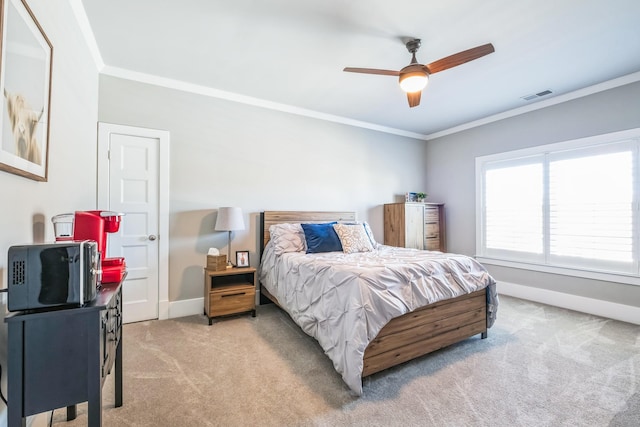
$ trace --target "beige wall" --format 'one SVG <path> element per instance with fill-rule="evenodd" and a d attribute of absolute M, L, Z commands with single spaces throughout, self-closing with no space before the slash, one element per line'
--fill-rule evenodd
<path fill-rule="evenodd" d="M 396 196 L 408 191 L 420 191 L 425 185 L 425 172 L 421 161 L 426 155 L 426 142 L 329 122 L 107 76 L 100 76 L 99 120 L 105 122 L 167 130 L 171 133 L 170 174 L 169 298 L 171 302 L 202 297 L 202 272 L 208 247 L 222 248 L 226 252 L 227 233 L 213 231 L 217 207 L 236 206 L 243 208 L 247 230 L 235 232 L 232 242 L 232 257 L 236 250 L 250 250 L 251 265 L 258 266 L 258 213 L 264 210 L 354 210 L 359 218 L 369 221 L 378 240 L 382 241 L 383 219 L 382 204 L 394 201 Z"/>

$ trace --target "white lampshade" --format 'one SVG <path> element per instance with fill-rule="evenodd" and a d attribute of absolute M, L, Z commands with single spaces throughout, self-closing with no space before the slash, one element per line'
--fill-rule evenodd
<path fill-rule="evenodd" d="M 244 230 L 245 228 L 243 218 L 242 209 L 237 207 L 220 207 L 218 210 L 218 214 L 215 226 L 215 231 L 221 231 Z"/>

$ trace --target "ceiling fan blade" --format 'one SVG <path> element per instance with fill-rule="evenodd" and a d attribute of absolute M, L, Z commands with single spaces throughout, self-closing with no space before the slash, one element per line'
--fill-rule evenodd
<path fill-rule="evenodd" d="M 418 106 L 420 103 L 421 95 L 421 91 L 416 91 L 418 92 L 408 92 L 407 95 L 408 101 L 411 108 Z"/>
<path fill-rule="evenodd" d="M 342 71 L 349 72 L 361 73 L 370 74 L 386 75 L 393 76 L 399 76 L 399 71 L 387 70 L 377 69 L 365 68 L 361 68 L 347 67 Z"/>
<path fill-rule="evenodd" d="M 441 59 L 426 65 L 430 74 L 436 73 L 468 62 L 489 54 L 495 51 L 494 46 L 490 43 L 483 45 L 460 52 Z"/>

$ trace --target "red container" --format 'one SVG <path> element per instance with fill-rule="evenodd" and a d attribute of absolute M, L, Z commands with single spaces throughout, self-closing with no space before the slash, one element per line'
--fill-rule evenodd
<path fill-rule="evenodd" d="M 107 258 L 103 260 L 102 269 L 102 283 L 109 283 L 120 282 L 124 277 L 126 270 L 126 264 L 124 258 Z"/>
<path fill-rule="evenodd" d="M 125 261 L 124 257 L 118 257 L 116 258 L 106 258 L 102 261 L 102 265 L 104 266 L 111 267 L 120 267 L 124 265 L 125 265 Z"/>

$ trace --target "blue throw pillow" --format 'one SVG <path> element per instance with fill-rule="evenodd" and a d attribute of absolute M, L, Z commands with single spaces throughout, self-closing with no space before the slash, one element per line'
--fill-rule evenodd
<path fill-rule="evenodd" d="M 304 231 L 307 247 L 306 253 L 316 253 L 338 251 L 342 251 L 343 249 L 338 236 L 333 227 L 336 222 L 330 222 L 332 223 L 310 224 L 301 224 Z"/>

